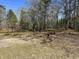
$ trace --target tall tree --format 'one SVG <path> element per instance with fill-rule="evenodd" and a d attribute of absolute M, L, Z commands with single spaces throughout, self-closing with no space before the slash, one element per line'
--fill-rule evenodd
<path fill-rule="evenodd" d="M 26 21 L 26 12 L 22 9 L 20 12 L 20 22 L 19 26 L 20 24 L 20 29 L 21 31 L 25 31 L 26 29 L 26 24 L 27 26 Z"/>
<path fill-rule="evenodd" d="M 54 19 L 58 19 L 59 8 L 60 9 L 58 6 L 55 5 L 52 3 L 52 0 L 34 0 L 31 2 L 32 5 L 31 5 L 31 8 L 28 11 L 29 12 L 29 15 L 32 22 L 33 26 L 32 28 L 33 30 L 39 30 L 39 31 L 45 30 L 47 27 L 50 28 L 48 27 L 48 23 L 51 22 L 52 20 L 54 20 Z M 52 27 L 52 23 L 50 27 Z M 50 21 L 50 18 L 51 18 L 51 21 Z M 53 23 L 53 22 L 52 22 Z M 41 26 L 42 25 L 42 26 Z"/>
<path fill-rule="evenodd" d="M 39 5 L 40 3 L 40 12 L 43 25 L 42 26 L 42 30 L 46 29 L 46 24 L 47 14 L 48 8 L 51 2 L 51 0 L 40 0 Z"/>
<path fill-rule="evenodd" d="M 77 17 L 78 19 L 79 12 L 78 14 L 79 8 L 79 0 L 60 0 L 63 2 L 64 12 L 66 23 L 65 27 L 68 28 L 75 28 L 76 27 L 76 23 L 75 25 L 76 21 Z"/>
<path fill-rule="evenodd" d="M 2 23 L 5 18 L 4 19 L 6 12 L 6 10 L 4 6 L 0 5 L 0 29 L 2 29 Z"/>
<path fill-rule="evenodd" d="M 17 18 L 14 12 L 10 9 L 7 15 L 7 23 L 10 29 L 11 27 L 12 31 L 14 31 L 16 26 L 17 20 Z"/>

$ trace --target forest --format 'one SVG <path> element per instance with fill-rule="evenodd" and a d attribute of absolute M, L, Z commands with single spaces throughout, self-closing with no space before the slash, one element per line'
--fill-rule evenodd
<path fill-rule="evenodd" d="M 12 9 L 7 10 L 7 7 L 3 5 L 0 5 L 0 59 L 79 59 L 79 0 L 27 0 L 23 0 L 25 1 L 25 5 L 22 7 L 18 8 L 18 11 L 16 12 Z M 18 5 L 13 5 L 14 9 L 16 9 L 15 7 Z M 17 2 L 21 2 L 20 0 Z M 27 1 L 29 2 L 27 4 Z M 30 5 L 26 5 L 28 4 L 29 4 Z"/>
<path fill-rule="evenodd" d="M 64 30 L 71 29 L 77 31 L 79 31 L 79 23 L 78 18 L 79 20 L 78 16 L 79 18 L 79 1 L 77 0 L 34 0 L 30 1 L 30 6 L 27 10 L 27 7 L 22 7 L 19 12 L 19 16 L 16 16 L 14 12 L 10 9 L 9 11 L 5 13 L 5 7 L 2 8 L 4 8 L 0 14 L 1 14 L 0 21 L 1 24 L 0 25 L 3 24 L 5 23 L 4 27 L 3 25 L 0 27 L 2 27 L 1 30 L 5 28 L 6 30 L 15 31 L 28 31 L 26 30 L 31 31 L 43 31 L 56 29 L 59 30 L 57 29 Z"/>

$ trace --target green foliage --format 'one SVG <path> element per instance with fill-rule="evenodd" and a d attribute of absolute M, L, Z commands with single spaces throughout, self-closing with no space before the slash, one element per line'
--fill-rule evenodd
<path fill-rule="evenodd" d="M 20 21 L 20 29 L 21 31 L 25 31 L 26 29 L 26 21 L 22 19 Z"/>
<path fill-rule="evenodd" d="M 75 24 L 75 31 L 78 31 L 79 33 L 79 20 L 76 20 L 74 26 Z"/>
<path fill-rule="evenodd" d="M 10 28 L 14 29 L 17 22 L 17 18 L 13 11 L 11 10 L 10 9 L 7 15 L 7 23 Z"/>
<path fill-rule="evenodd" d="M 60 28 L 65 28 L 67 23 L 67 20 L 66 19 L 63 19 L 59 20 L 58 24 Z"/>
<path fill-rule="evenodd" d="M 20 31 L 25 31 L 28 27 L 29 25 L 27 21 L 26 20 L 26 15 L 25 17 L 26 12 L 23 10 L 21 10 L 20 17 L 20 25 L 19 23 L 20 27 Z"/>
<path fill-rule="evenodd" d="M 42 22 L 40 23 L 39 21 L 39 24 L 43 26 L 40 26 L 40 31 L 41 30 L 45 30 L 46 28 L 46 18 L 48 13 L 47 12 L 49 5 L 51 1 L 52 0 L 39 0 L 39 7 L 40 15 L 39 20 Z"/>

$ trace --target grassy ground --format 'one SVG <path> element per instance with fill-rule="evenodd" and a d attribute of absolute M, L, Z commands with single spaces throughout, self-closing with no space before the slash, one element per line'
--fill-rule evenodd
<path fill-rule="evenodd" d="M 7 38 L 11 41 L 8 41 L 6 38 L 3 38 L 7 44 L 8 42 L 12 44 L 12 45 L 5 47 L 1 47 L 0 50 L 0 59 L 79 59 L 79 45 L 78 47 L 79 43 L 79 35 L 75 33 L 76 34 L 71 35 L 71 33 L 67 34 L 69 33 L 65 33 L 65 35 L 61 34 L 63 33 L 59 34 L 53 35 L 52 36 L 53 41 L 51 42 L 41 43 L 41 39 L 45 39 L 44 35 L 39 33 L 35 33 L 37 34 L 30 32 L 32 33 L 29 32 L 25 33 L 18 33 L 23 35 L 14 35 L 15 33 L 14 34 L 12 33 L 10 34 L 9 32 L 10 35 L 7 36 L 5 35 L 2 36 L 6 37 L 4 36 L 9 37 Z M 18 39 L 17 38 L 17 37 L 22 37 Z M 31 39 L 29 40 L 26 39 Z M 24 43 L 21 42 L 26 42 Z M 15 40 L 14 38 L 15 36 Z M 10 39 L 11 38 L 13 39 Z"/>
<path fill-rule="evenodd" d="M 65 52 L 59 49 L 52 49 L 48 47 L 42 47 L 34 45 L 24 45 L 26 44 L 22 45 L 16 45 L 18 44 L 15 45 L 10 47 L 4 48 L 0 48 L 0 59 L 62 59 L 66 58 L 65 53 L 64 55 Z"/>

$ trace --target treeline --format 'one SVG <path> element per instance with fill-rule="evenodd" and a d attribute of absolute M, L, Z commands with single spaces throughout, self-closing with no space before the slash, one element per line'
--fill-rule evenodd
<path fill-rule="evenodd" d="M 62 0 L 63 5 L 64 9 L 63 7 L 64 11 L 65 18 L 64 19 L 66 20 L 66 24 L 65 28 L 71 28 L 77 31 L 79 31 L 79 0 Z"/>
<path fill-rule="evenodd" d="M 51 29 L 58 29 L 56 30 L 61 29 L 72 29 L 78 31 L 79 31 L 79 19 L 78 21 L 79 17 L 79 0 L 31 0 L 30 3 L 31 5 L 29 9 L 27 10 L 26 11 L 26 7 L 20 10 L 20 15 L 19 19 L 18 19 L 12 10 L 9 10 L 7 14 L 7 17 L 5 19 L 8 30 L 12 29 L 10 30 L 14 31 L 24 31 L 28 30 L 35 31 L 43 31 Z"/>

